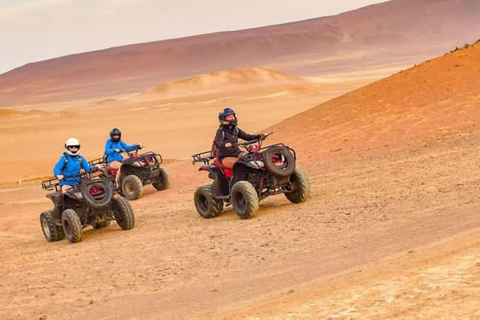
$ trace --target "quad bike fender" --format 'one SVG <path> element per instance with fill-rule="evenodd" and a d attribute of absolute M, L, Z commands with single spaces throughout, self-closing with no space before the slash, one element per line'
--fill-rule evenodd
<path fill-rule="evenodd" d="M 54 205 L 54 207 L 51 213 L 52 219 L 55 223 L 60 223 L 61 216 L 61 212 L 63 207 L 63 198 L 61 193 L 59 192 L 54 192 L 56 193 L 47 194 L 46 197 L 52 201 Z"/>
<path fill-rule="evenodd" d="M 229 195 L 229 183 L 230 179 L 225 176 L 222 172 L 221 169 L 216 166 L 212 165 L 204 166 L 199 168 L 199 171 L 204 171 L 209 172 L 208 177 L 214 181 L 211 188 L 213 196 L 216 197 L 223 197 Z"/>
<path fill-rule="evenodd" d="M 211 165 L 207 165 L 209 166 L 201 166 L 199 169 L 199 171 L 205 171 L 209 173 L 208 177 L 211 179 L 216 180 L 219 176 L 219 174 L 221 174 L 220 170 L 218 167 Z"/>

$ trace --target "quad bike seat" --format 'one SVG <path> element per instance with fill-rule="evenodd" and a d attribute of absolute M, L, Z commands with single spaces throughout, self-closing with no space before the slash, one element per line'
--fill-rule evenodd
<path fill-rule="evenodd" d="M 229 178 L 233 176 L 233 170 L 230 168 L 226 167 L 222 164 L 221 163 L 218 158 L 215 158 L 213 162 L 213 166 L 214 165 L 222 170 L 222 171 L 227 178 Z"/>

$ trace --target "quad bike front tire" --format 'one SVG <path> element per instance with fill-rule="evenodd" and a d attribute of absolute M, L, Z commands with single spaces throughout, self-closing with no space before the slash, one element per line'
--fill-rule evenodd
<path fill-rule="evenodd" d="M 80 220 L 75 210 L 71 209 L 66 209 L 63 213 L 61 219 L 64 233 L 68 240 L 72 243 L 76 243 L 82 241 L 83 234 L 82 233 L 82 225 Z"/>
<path fill-rule="evenodd" d="M 170 181 L 168 173 L 164 168 L 159 168 L 160 172 L 158 179 L 159 181 L 151 184 L 154 186 L 155 190 L 156 189 L 159 191 L 167 189 L 170 187 Z"/>
<path fill-rule="evenodd" d="M 62 240 L 65 236 L 62 226 L 57 226 L 53 220 L 52 215 L 52 211 L 46 211 L 48 212 L 43 212 L 40 216 L 40 221 L 42 229 L 42 231 L 45 237 L 48 242 L 53 242 Z"/>
<path fill-rule="evenodd" d="M 266 149 L 263 154 L 264 162 L 266 169 L 275 176 L 280 178 L 285 177 L 292 175 L 295 170 L 296 164 L 295 158 L 288 148 L 281 146 L 275 146 Z M 279 156 L 283 158 L 283 162 L 282 166 L 278 166 L 274 163 L 273 158 L 275 156 Z"/>
<path fill-rule="evenodd" d="M 124 230 L 129 230 L 134 228 L 135 222 L 135 218 L 133 210 L 129 202 L 126 198 L 122 197 L 118 197 L 113 200 L 114 210 L 115 208 L 114 214 L 117 224 Z"/>
<path fill-rule="evenodd" d="M 206 219 L 209 219 L 214 217 L 220 215 L 223 210 L 223 204 L 224 206 L 223 200 L 218 200 L 213 197 L 212 191 L 210 185 L 206 185 L 197 188 L 194 194 L 194 201 L 196 209 L 200 216 Z"/>
<path fill-rule="evenodd" d="M 231 202 L 233 206 L 234 210 L 241 219 L 250 219 L 259 208 L 259 201 L 257 193 L 254 187 L 250 182 L 246 181 L 240 181 L 235 183 L 232 189 L 231 194 Z"/>
<path fill-rule="evenodd" d="M 128 175 L 123 179 L 122 184 L 122 192 L 125 197 L 129 200 L 135 200 L 140 198 L 142 194 L 143 190 L 143 184 L 141 180 L 137 176 L 133 175 Z"/>
<path fill-rule="evenodd" d="M 308 178 L 306 174 L 301 170 L 297 168 L 290 177 L 290 181 L 293 188 L 292 192 L 285 193 L 286 198 L 293 203 L 301 203 L 307 200 L 309 196 L 310 188 Z"/>

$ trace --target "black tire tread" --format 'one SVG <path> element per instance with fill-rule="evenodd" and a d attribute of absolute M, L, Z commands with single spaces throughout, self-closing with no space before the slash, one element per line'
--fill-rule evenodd
<path fill-rule="evenodd" d="M 197 188 L 194 195 L 194 201 L 196 209 L 200 216 L 204 218 L 209 219 L 217 216 L 221 214 L 223 210 L 224 205 L 223 200 L 216 200 L 213 196 L 212 190 L 211 189 L 211 185 L 206 185 Z M 207 212 L 202 212 L 199 208 L 198 202 L 201 196 L 205 196 L 211 205 Z"/>
<path fill-rule="evenodd" d="M 47 212 L 43 212 L 40 216 L 40 220 L 42 231 L 47 241 L 50 242 L 60 241 L 60 240 L 64 239 L 65 235 L 61 226 L 57 226 L 54 222 L 51 215 L 52 211 L 45 211 Z M 51 238 L 47 237 L 43 228 L 43 224 L 41 220 L 46 219 L 50 230 Z"/>
<path fill-rule="evenodd" d="M 297 189 L 293 192 L 289 193 L 285 193 L 285 195 L 288 200 L 293 203 L 300 203 L 304 202 L 308 199 L 310 191 L 310 187 L 308 179 L 308 177 L 305 172 L 299 169 L 295 169 L 294 173 L 292 174 L 291 179 L 297 180 Z"/>
<path fill-rule="evenodd" d="M 140 198 L 143 192 L 143 184 L 141 180 L 137 176 L 133 175 L 128 175 L 123 179 L 122 184 L 122 192 L 125 197 L 129 200 L 135 200 Z M 126 188 L 125 187 L 126 184 L 131 184 L 133 188 L 133 192 L 127 192 Z"/>
<path fill-rule="evenodd" d="M 235 183 L 231 190 L 232 198 L 231 200 L 234 210 L 241 219 L 249 219 L 257 212 L 259 208 L 259 204 L 258 195 L 254 187 L 250 182 L 246 181 L 240 181 Z M 237 192 L 241 192 L 245 199 L 246 204 L 246 208 L 244 212 L 241 212 L 237 206 L 236 202 L 234 198 Z"/>
<path fill-rule="evenodd" d="M 160 170 L 161 182 L 153 183 L 152 184 L 156 190 L 157 189 L 159 191 L 168 189 L 170 186 L 170 180 L 168 172 L 163 168 L 158 169 Z"/>
<path fill-rule="evenodd" d="M 77 243 L 81 241 L 83 237 L 82 228 L 83 230 L 82 225 L 80 219 L 77 214 L 75 210 L 71 209 L 67 209 L 63 211 L 62 216 L 62 224 L 65 235 L 69 241 L 69 242 L 73 243 Z M 71 233 L 68 233 L 66 229 L 64 224 L 65 220 L 67 220 L 69 224 L 71 229 Z"/>
<path fill-rule="evenodd" d="M 113 200 L 115 209 L 114 215 L 116 219 L 117 224 L 124 230 L 129 230 L 135 227 L 135 218 L 133 210 L 130 204 L 126 198 L 122 197 L 118 197 Z"/>

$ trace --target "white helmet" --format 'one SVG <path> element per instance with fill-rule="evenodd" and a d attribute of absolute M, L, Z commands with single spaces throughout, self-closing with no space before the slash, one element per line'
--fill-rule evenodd
<path fill-rule="evenodd" d="M 65 142 L 65 149 L 67 154 L 74 156 L 79 154 L 80 146 L 80 142 L 75 138 L 68 138 Z M 74 147 L 74 146 L 78 147 L 77 151 L 72 151 L 68 148 L 70 147 Z"/>

